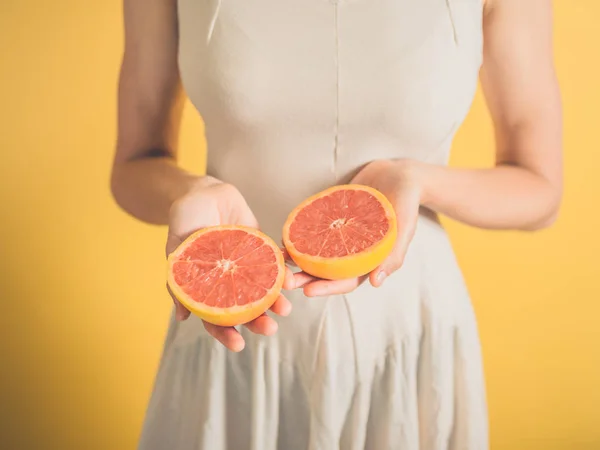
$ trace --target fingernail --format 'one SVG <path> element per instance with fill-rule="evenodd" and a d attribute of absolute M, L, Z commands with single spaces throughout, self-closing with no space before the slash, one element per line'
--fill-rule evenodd
<path fill-rule="evenodd" d="M 382 282 L 383 282 L 386 276 L 386 274 L 382 269 L 377 275 L 376 280 L 379 286 Z"/>

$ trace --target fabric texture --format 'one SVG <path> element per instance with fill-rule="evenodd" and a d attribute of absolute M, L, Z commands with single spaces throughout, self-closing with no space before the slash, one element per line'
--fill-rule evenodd
<path fill-rule="evenodd" d="M 382 158 L 411 158 L 445 165 L 453 136 L 469 109 L 475 91 L 482 54 L 482 0 L 179 0 L 180 66 L 186 92 L 205 121 L 208 150 L 208 173 L 239 187 L 266 233 L 279 242 L 286 215 L 303 199 L 331 185 L 347 182 L 365 162 Z M 424 211 L 403 266 L 377 290 L 366 283 L 348 295 L 306 299 L 300 291 L 286 293 L 294 305 L 291 316 L 277 319 L 280 331 L 273 337 L 258 336 L 240 328 L 247 343 L 244 352 L 232 354 L 209 336 L 195 316 L 182 323 L 171 322 L 139 446 L 140 450 L 484 450 L 488 448 L 487 410 L 479 340 L 472 305 L 446 233 L 435 216 Z"/>

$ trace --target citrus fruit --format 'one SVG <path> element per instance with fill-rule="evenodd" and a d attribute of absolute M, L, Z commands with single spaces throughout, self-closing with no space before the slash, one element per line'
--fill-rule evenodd
<path fill-rule="evenodd" d="M 273 240 L 258 230 L 239 226 L 215 226 L 199 230 L 186 239 L 168 258 L 168 270 L 167 283 L 174 296 L 189 310 L 207 322 L 222 326 L 233 326 L 246 323 L 256 318 L 270 308 L 280 294 L 285 274 L 285 266 L 282 252 Z"/>
<path fill-rule="evenodd" d="M 307 199 L 292 211 L 284 225 L 283 240 L 285 247 L 293 261 L 305 272 L 319 278 L 334 280 L 358 277 L 369 273 L 381 264 L 392 251 L 397 236 L 396 217 L 393 207 L 384 195 L 370 187 L 349 184 L 331 187 Z"/>

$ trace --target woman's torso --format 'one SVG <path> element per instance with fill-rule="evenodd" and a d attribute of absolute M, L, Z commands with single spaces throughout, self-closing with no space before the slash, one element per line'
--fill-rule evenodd
<path fill-rule="evenodd" d="M 481 31 L 482 5 L 476 0 L 179 0 L 181 73 L 187 93 L 205 121 L 208 150 L 208 172 L 238 187 L 256 215 L 262 229 L 278 242 L 286 215 L 303 199 L 332 184 L 348 181 L 361 165 L 378 158 L 411 158 L 445 164 L 453 136 L 469 109 L 476 86 L 481 57 L 482 35 Z M 447 236 L 433 215 L 423 214 L 403 266 L 375 291 L 366 283 L 350 295 L 314 301 L 306 299 L 299 290 L 287 294 L 295 306 L 291 317 L 279 320 L 281 329 L 269 345 L 277 349 L 279 359 L 289 358 L 299 365 L 311 363 L 296 356 L 306 350 L 330 345 L 323 339 L 323 326 L 329 319 L 331 330 L 345 329 L 347 338 L 339 341 L 340 358 L 364 368 L 370 366 L 363 359 L 384 358 L 388 348 L 399 344 L 407 335 L 414 344 L 427 324 L 442 321 L 450 331 L 462 317 L 471 317 L 471 305 Z M 175 340 L 185 344 L 205 333 L 195 318 L 179 326 Z"/>
<path fill-rule="evenodd" d="M 205 121 L 208 147 L 208 172 L 238 187 L 258 218 L 262 229 L 278 241 L 287 213 L 304 198 L 332 184 L 346 182 L 365 162 L 380 158 L 411 158 L 445 164 L 452 138 L 468 110 L 476 87 L 482 44 L 480 0 L 179 0 L 180 66 L 186 91 Z M 307 299 L 300 290 L 286 293 L 294 305 L 290 317 L 278 318 L 279 330 L 275 336 L 258 336 L 241 327 L 247 346 L 241 354 L 229 353 L 206 333 L 197 317 L 171 325 L 140 448 L 147 449 L 173 448 L 323 450 L 338 448 L 350 450 L 376 449 L 478 450 L 487 448 L 487 421 L 479 342 L 471 304 L 447 236 L 434 217 L 422 216 L 402 267 L 377 290 L 366 283 L 350 294 Z"/>
<path fill-rule="evenodd" d="M 208 172 L 236 185 L 243 193 L 265 231 L 276 239 L 280 239 L 281 227 L 288 212 L 304 198 L 330 185 L 348 181 L 365 162 L 381 158 L 413 158 L 438 163 L 446 163 L 452 138 L 468 111 L 475 91 L 481 57 L 482 35 L 481 30 L 482 0 L 179 0 L 180 68 L 186 91 L 205 121 L 208 150 Z"/>

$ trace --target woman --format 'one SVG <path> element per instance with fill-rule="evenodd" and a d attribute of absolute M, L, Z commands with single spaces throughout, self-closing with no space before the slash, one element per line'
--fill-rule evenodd
<path fill-rule="evenodd" d="M 258 227 L 277 240 L 287 213 L 304 198 L 331 185 L 352 181 L 378 188 L 397 208 L 400 236 L 393 254 L 367 278 L 330 282 L 288 272 L 283 296 L 271 307 L 278 319 L 265 315 L 237 330 L 202 323 L 177 303 L 140 443 L 140 449 L 268 450 L 441 449 L 481 450 L 487 447 L 487 419 L 481 357 L 474 315 L 448 240 L 436 217 L 440 213 L 478 228 L 536 230 L 552 224 L 561 198 L 561 105 L 552 61 L 550 1 L 506 0 L 322 0 L 125 0 L 126 42 L 119 89 L 119 133 L 112 182 L 115 199 L 125 210 L 145 222 L 169 225 L 168 253 L 194 230 L 210 225 L 233 223 Z M 490 169 L 458 169 L 445 167 L 452 138 L 470 107 L 479 74 L 496 131 L 497 163 Z M 176 165 L 178 129 L 183 103 L 182 84 L 205 121 L 208 150 L 208 176 L 198 177 L 182 170 Z"/>

